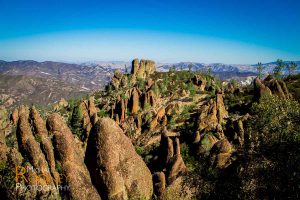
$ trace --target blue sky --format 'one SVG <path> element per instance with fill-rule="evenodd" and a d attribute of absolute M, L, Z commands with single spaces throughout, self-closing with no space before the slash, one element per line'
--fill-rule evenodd
<path fill-rule="evenodd" d="M 33 59 L 40 61 L 46 60 L 78 62 L 97 60 L 119 60 L 128 61 L 136 57 L 153 59 L 159 62 L 167 62 L 190 61 L 209 63 L 213 62 L 234 63 L 251 63 L 275 61 L 278 57 L 287 60 L 300 60 L 300 0 L 209 0 L 205 1 L 187 0 L 132 0 L 128 1 L 114 0 L 95 1 L 73 0 L 26 0 L 0 0 L 0 59 L 5 60 Z"/>

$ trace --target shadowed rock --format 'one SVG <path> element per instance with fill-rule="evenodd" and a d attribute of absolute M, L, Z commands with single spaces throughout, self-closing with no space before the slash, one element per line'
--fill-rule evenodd
<path fill-rule="evenodd" d="M 166 188 L 166 180 L 164 172 L 156 172 L 153 176 L 154 187 L 154 191 L 156 195 L 157 195 L 159 199 L 162 199 L 162 195 Z"/>
<path fill-rule="evenodd" d="M 26 107 L 21 107 L 21 112 L 20 111 L 18 112 L 22 114 L 19 117 L 17 130 L 17 134 L 19 146 L 23 155 L 27 157 L 34 168 L 35 169 L 40 171 L 41 172 L 39 182 L 42 185 L 54 185 L 54 183 L 50 173 L 49 172 L 49 168 L 45 156 L 40 148 L 40 144 L 36 141 L 34 136 L 33 135 L 31 127 L 29 123 L 28 115 L 27 114 L 28 108 Z M 43 195 L 48 194 L 51 199 L 56 198 L 58 194 L 56 190 L 45 190 L 44 192 L 43 190 Z"/>
<path fill-rule="evenodd" d="M 53 148 L 51 140 L 48 134 L 48 132 L 46 128 L 46 125 L 43 120 L 40 116 L 38 112 L 35 108 L 36 107 L 32 107 L 31 110 L 31 116 L 32 124 L 34 129 L 34 133 L 36 138 L 39 138 L 41 145 L 47 161 L 49 165 L 51 173 L 53 177 L 55 183 L 58 184 L 60 179 L 59 175 L 55 168 L 55 161 Z"/>
<path fill-rule="evenodd" d="M 55 113 L 48 117 L 47 122 L 47 126 L 49 130 L 53 135 L 54 141 L 54 146 L 56 159 L 61 163 L 63 173 L 66 177 L 66 181 L 69 188 L 68 192 L 71 199 L 79 200 L 88 199 L 101 199 L 97 191 L 93 185 L 90 178 L 89 172 L 86 167 L 84 163 L 83 159 L 80 155 L 81 153 L 78 147 L 75 142 L 73 135 L 61 116 Z"/>
<path fill-rule="evenodd" d="M 212 149 L 211 150 L 211 162 L 214 167 L 222 168 L 225 167 L 231 156 L 232 150 L 232 146 L 226 138 L 215 143 Z"/>
<path fill-rule="evenodd" d="M 116 123 L 116 122 L 109 118 L 101 118 L 92 129 L 88 143 L 85 160 L 91 175 L 93 182 L 103 199 L 150 199 L 152 195 L 153 190 L 152 177 L 150 172 L 143 160 L 136 152 L 129 138 L 125 136 L 122 130 Z"/>

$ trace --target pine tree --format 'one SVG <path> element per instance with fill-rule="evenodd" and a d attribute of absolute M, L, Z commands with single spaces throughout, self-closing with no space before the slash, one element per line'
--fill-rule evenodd
<path fill-rule="evenodd" d="M 258 76 L 259 78 L 263 78 L 262 77 L 263 66 L 261 62 L 258 62 L 257 66 L 257 70 L 259 75 Z"/>
<path fill-rule="evenodd" d="M 280 78 L 282 74 L 282 70 L 283 70 L 285 66 L 283 60 L 279 59 L 277 60 L 277 64 L 273 70 L 273 75 L 274 73 L 275 78 L 279 79 Z"/>

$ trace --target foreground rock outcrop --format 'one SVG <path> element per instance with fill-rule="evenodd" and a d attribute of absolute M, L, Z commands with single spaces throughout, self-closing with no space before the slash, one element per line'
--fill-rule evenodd
<path fill-rule="evenodd" d="M 148 168 L 140 156 L 136 152 L 129 138 L 125 136 L 122 130 L 115 121 L 109 118 L 100 118 L 92 130 L 88 142 L 86 153 L 85 161 L 90 173 L 93 182 L 103 199 L 150 199 L 153 191 L 152 176 Z"/>
<path fill-rule="evenodd" d="M 63 173 L 66 177 L 66 182 L 69 187 L 68 194 L 70 198 L 75 200 L 90 199 L 101 199 L 96 189 L 93 185 L 90 176 L 89 172 L 86 167 L 84 163 L 83 159 L 80 155 L 79 149 L 75 142 L 74 138 L 69 128 L 64 122 L 63 118 L 57 114 L 52 114 L 47 121 L 47 125 L 54 138 L 54 147 L 57 154 L 57 159 L 61 164 Z"/>

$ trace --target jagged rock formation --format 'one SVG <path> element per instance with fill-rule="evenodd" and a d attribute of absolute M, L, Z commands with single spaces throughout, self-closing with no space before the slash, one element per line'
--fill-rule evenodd
<path fill-rule="evenodd" d="M 56 185 L 59 184 L 60 180 L 60 178 L 58 172 L 56 171 L 55 164 L 54 152 L 53 149 L 52 142 L 49 135 L 48 136 L 48 132 L 46 128 L 46 125 L 36 109 L 34 108 L 36 107 L 32 107 L 30 112 L 32 124 L 34 131 L 35 137 L 39 139 L 41 144 L 42 150 L 48 163 L 53 179 Z"/>
<path fill-rule="evenodd" d="M 140 102 L 139 104 L 139 97 L 141 92 L 136 88 L 133 88 L 131 95 L 131 100 L 132 104 L 131 111 L 132 114 L 137 114 L 137 111 L 138 113 L 140 107 L 139 106 Z"/>
<path fill-rule="evenodd" d="M 113 86 L 113 89 L 118 89 L 122 81 L 123 74 L 120 70 L 116 70 L 114 73 L 114 75 L 111 81 L 111 85 Z M 123 83 L 124 85 L 124 80 Z"/>
<path fill-rule="evenodd" d="M 50 185 L 54 186 L 58 182 L 57 178 L 58 178 L 57 174 L 54 170 L 53 174 L 52 172 L 53 178 L 49 172 L 49 166 L 46 157 L 40 147 L 39 138 L 34 136 L 35 133 L 36 136 L 40 136 L 49 137 L 47 132 L 41 133 L 44 131 L 43 124 L 38 125 L 35 123 L 37 118 L 35 114 L 35 119 L 32 119 L 33 115 L 31 118 L 35 126 L 34 133 L 32 132 L 32 128 L 29 122 L 30 119 L 28 107 L 21 106 L 18 112 L 19 114 L 17 128 L 17 136 L 19 148 L 23 156 L 26 156 L 29 160 L 30 164 L 35 168 L 33 169 L 38 169 L 40 174 L 39 175 L 38 183 L 41 185 Z M 58 198 L 58 191 L 55 189 L 48 189 L 41 191 L 39 195 L 43 196 L 43 198 L 55 199 Z M 47 143 L 45 139 L 43 145 Z M 42 142 L 43 141 L 45 138 L 41 138 Z M 33 184 L 37 184 L 35 181 Z M 27 176 L 30 177 L 30 174 Z M 54 166 L 49 165 L 52 167 Z"/>
<path fill-rule="evenodd" d="M 112 119 L 106 118 L 101 118 L 92 129 L 88 142 L 85 161 L 90 172 L 93 182 L 101 195 L 104 199 L 150 199 L 153 191 L 152 177 L 149 170 L 143 161 L 142 158 L 137 155 L 130 139 L 125 136 L 122 130 Z"/>
<path fill-rule="evenodd" d="M 54 147 L 57 154 L 56 158 L 61 164 L 63 172 L 66 177 L 66 181 L 69 186 L 69 192 L 68 194 L 71 199 L 81 200 L 82 199 L 101 199 L 97 191 L 93 185 L 88 171 L 85 165 L 83 160 L 82 153 L 79 148 L 76 144 L 73 136 L 70 130 L 64 122 L 63 118 L 57 114 L 52 114 L 47 120 L 47 125 L 54 138 Z"/>
<path fill-rule="evenodd" d="M 202 105 L 199 111 L 198 118 L 198 129 L 200 132 L 213 130 L 217 128 L 218 124 L 220 124 L 224 123 L 224 119 L 228 117 L 228 113 L 225 108 L 223 101 L 223 99 L 222 94 L 217 94 L 216 102 L 211 99 L 212 100 L 208 101 L 205 105 Z"/>
<path fill-rule="evenodd" d="M 155 72 L 156 70 L 155 62 L 150 60 L 143 60 L 143 59 L 139 61 L 138 59 L 134 59 L 132 62 L 132 68 L 131 73 L 134 81 L 136 78 L 140 78 L 144 79 Z"/>
<path fill-rule="evenodd" d="M 198 86 L 200 91 L 204 91 L 206 86 L 206 80 L 200 75 L 195 75 L 192 79 L 193 84 L 197 86 Z"/>
<path fill-rule="evenodd" d="M 42 184 L 56 185 L 61 184 L 70 186 L 69 190 L 58 193 L 47 191 L 43 193 L 35 191 L 28 192 L 12 191 L 0 185 L 0 194 L 9 199 L 60 199 L 151 199 L 153 191 L 158 199 L 199 199 L 206 198 L 219 199 L 219 194 L 230 193 L 223 198 L 240 196 L 233 194 L 240 190 L 238 181 L 245 191 L 250 191 L 253 183 L 249 180 L 246 185 L 238 177 L 245 172 L 247 159 L 255 157 L 253 153 L 264 147 L 260 142 L 251 120 L 255 119 L 251 107 L 253 103 L 253 92 L 258 99 L 266 93 L 281 96 L 281 100 L 290 98 L 286 83 L 268 76 L 265 80 L 256 79 L 254 83 L 255 89 L 248 87 L 241 88 L 234 83 L 222 84 L 208 74 L 183 71 L 155 72 L 155 62 L 137 59 L 133 61 L 131 74 L 124 74 L 120 71 L 116 71 L 109 86 L 88 98 L 75 101 L 58 103 L 54 109 L 41 115 L 34 106 L 30 110 L 24 106 L 14 110 L 10 116 L 11 124 L 6 121 L 7 113 L 0 111 L 0 174 L 7 173 L 7 169 L 20 165 L 36 167 L 48 167 L 52 170 L 48 177 L 41 180 Z M 28 184 L 34 184 L 34 179 L 27 174 Z M 49 116 L 46 125 L 43 120 L 43 116 Z M 266 158 L 271 162 L 270 166 L 274 166 L 273 158 Z M 30 172 L 32 177 L 40 174 L 35 172 Z M 229 178 L 234 184 L 226 185 Z M 7 164 L 3 170 L 2 160 Z M 63 177 L 59 177 L 57 173 L 64 173 Z M 62 115 L 53 114 L 55 110 Z M 19 140 L 14 141 L 14 134 Z M 223 175 L 229 171 L 228 177 Z M 234 186 L 238 190 L 231 191 Z"/>
<path fill-rule="evenodd" d="M 214 167 L 218 167 L 221 168 L 226 166 L 227 165 L 232 152 L 232 146 L 226 138 L 215 143 L 212 149 L 211 150 L 210 157 L 211 155 L 211 162 Z"/>
<path fill-rule="evenodd" d="M 247 114 L 236 119 L 230 119 L 230 120 L 227 124 L 227 132 L 230 133 L 226 136 L 235 144 L 236 144 L 241 147 L 244 146 L 245 142 L 245 140 L 249 140 L 250 136 L 249 133 L 245 132 L 244 127 L 245 122 L 246 122 L 250 115 L 247 112 Z"/>
<path fill-rule="evenodd" d="M 161 161 L 160 165 L 162 169 L 165 168 L 167 169 L 166 177 L 168 185 L 169 184 L 171 184 L 177 177 L 185 172 L 186 172 L 186 167 L 180 153 L 180 144 L 179 139 L 177 134 L 170 134 L 166 129 L 162 132 L 161 139 L 160 147 L 161 149 L 161 155 L 160 159 Z"/>
<path fill-rule="evenodd" d="M 6 162 L 7 160 L 7 155 L 6 155 L 8 150 L 6 145 L 5 140 L 6 130 L 9 125 L 8 114 L 5 108 L 0 108 L 0 159 L 2 162 Z"/>
<path fill-rule="evenodd" d="M 276 95 L 284 99 L 288 99 L 291 98 L 291 94 L 289 92 L 285 83 L 281 80 L 277 80 L 271 76 L 269 75 L 270 76 L 266 77 L 264 81 L 262 81 L 258 78 L 257 77 L 254 81 L 254 93 L 256 100 L 259 100 L 262 95 L 266 94 L 273 95 L 271 94 Z"/>
<path fill-rule="evenodd" d="M 84 137 L 80 138 L 83 142 L 86 142 L 93 124 L 97 121 L 98 117 L 97 118 L 97 113 L 98 111 L 95 105 L 95 101 L 94 96 L 90 96 L 88 100 L 84 100 L 79 103 L 78 106 L 75 107 L 72 114 L 72 118 L 71 122 L 73 126 L 81 129 L 84 130 L 83 136 Z"/>

